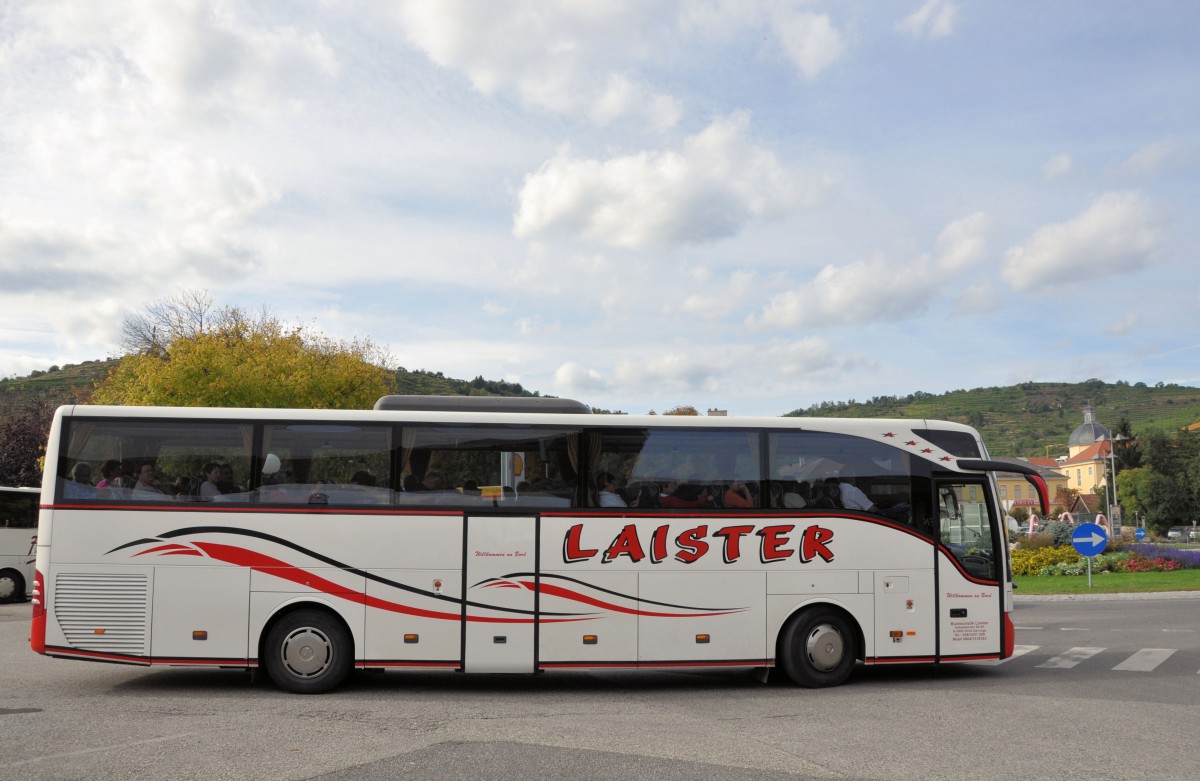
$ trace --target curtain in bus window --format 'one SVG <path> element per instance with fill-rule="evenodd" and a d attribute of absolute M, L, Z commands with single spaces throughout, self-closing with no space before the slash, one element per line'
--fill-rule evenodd
<path fill-rule="evenodd" d="M 772 432 L 769 439 L 771 485 L 774 506 L 783 508 L 866 511 L 879 514 L 907 524 L 912 522 L 912 462 L 909 454 L 886 444 L 846 434 L 808 431 Z"/>
<path fill-rule="evenodd" d="M 316 423 L 281 423 L 264 425 L 262 463 L 272 468 L 265 471 L 257 494 L 259 502 L 279 504 L 343 505 L 386 505 L 392 502 L 391 470 L 392 428 L 387 425 Z"/>
<path fill-rule="evenodd" d="M 758 438 L 755 433 L 735 430 L 700 430 L 665 428 L 661 429 L 616 429 L 599 431 L 599 455 L 595 458 L 593 482 L 597 485 L 596 501 L 601 506 L 622 506 L 606 496 L 613 493 L 625 506 L 673 509 L 740 509 L 764 506 L 761 494 L 761 473 L 758 454 Z M 612 483 L 607 490 L 602 483 Z"/>
<path fill-rule="evenodd" d="M 249 496 L 247 484 L 251 477 L 250 443 L 253 429 L 251 424 L 208 421 L 119 420 L 107 419 L 90 421 L 69 418 L 64 421 L 67 450 L 59 456 L 57 490 L 58 502 L 167 502 L 200 501 L 247 502 Z M 205 472 L 212 476 L 212 489 L 204 491 Z M 80 479 L 81 474 L 90 473 L 90 480 Z"/>

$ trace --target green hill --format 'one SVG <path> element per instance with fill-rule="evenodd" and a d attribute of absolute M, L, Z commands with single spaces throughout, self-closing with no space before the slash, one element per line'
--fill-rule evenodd
<path fill-rule="evenodd" d="M 54 366 L 46 371 L 36 371 L 27 376 L 0 380 L 0 421 L 5 420 L 34 400 L 44 398 L 57 405 L 75 402 L 84 402 L 98 383 L 102 381 L 117 364 L 120 359 L 107 359 L 60 367 Z M 396 393 L 424 395 L 476 395 L 539 396 L 539 393 L 526 391 L 520 384 L 486 379 L 479 375 L 474 380 L 463 380 L 446 377 L 441 373 L 422 370 L 411 371 L 401 368 L 396 371 Z"/>
<path fill-rule="evenodd" d="M 1176 431 L 1200 420 L 1200 388 L 1161 384 L 1152 387 L 1142 383 L 1131 385 L 1121 381 L 1111 384 L 1094 379 L 1075 384 L 1029 382 L 1014 386 L 957 390 L 938 395 L 919 392 L 903 397 L 877 397 L 864 402 L 825 402 L 789 412 L 787 416 L 866 417 L 918 417 L 950 420 L 969 424 L 979 429 L 991 454 L 1005 456 L 1031 456 L 1065 454 L 1070 433 L 1083 422 L 1083 410 L 1090 402 L 1096 409 L 1096 421 L 1110 429 L 1115 429 L 1123 418 L 1129 421 L 1135 434 L 1148 429 Z"/>
<path fill-rule="evenodd" d="M 1097 422 L 1113 430 L 1123 418 L 1129 420 L 1135 433 L 1149 429 L 1175 431 L 1200 420 L 1200 388 L 1161 384 L 1154 386 L 1121 382 L 1110 384 L 1095 379 L 1078 384 L 1027 382 L 1016 386 L 957 390 L 937 395 L 919 392 L 902 397 L 882 396 L 865 401 L 825 402 L 786 413 L 790 416 L 932 418 L 964 422 L 979 429 L 992 455 L 1013 456 L 1065 454 L 1070 433 L 1083 422 L 1083 408 L 1090 403 L 1096 407 Z M 25 377 L 0 380 L 0 420 L 4 420 L 36 398 L 45 398 L 56 404 L 83 400 L 117 363 L 116 358 L 54 368 Z M 426 395 L 484 395 L 539 396 L 517 384 L 477 377 L 472 380 L 453 379 L 435 371 L 398 369 L 396 376 L 396 393 Z"/>

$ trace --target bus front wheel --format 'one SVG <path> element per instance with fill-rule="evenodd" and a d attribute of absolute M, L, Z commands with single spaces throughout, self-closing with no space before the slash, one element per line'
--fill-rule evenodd
<path fill-rule="evenodd" d="M 789 679 L 795 684 L 810 688 L 818 688 L 838 685 L 844 682 L 852 670 L 856 659 L 856 636 L 849 622 L 841 612 L 827 607 L 817 607 L 804 610 L 789 622 L 780 639 L 780 663 Z"/>
<path fill-rule="evenodd" d="M 9 602 L 22 602 L 26 599 L 25 583 L 21 574 L 14 570 L 4 568 L 0 573 L 0 603 Z"/>
<path fill-rule="evenodd" d="M 334 689 L 345 679 L 352 667 L 352 640 L 344 625 L 334 616 L 323 610 L 305 608 L 285 615 L 272 626 L 266 637 L 264 649 L 264 663 L 269 676 L 278 687 L 289 692 L 305 694 L 323 693 Z"/>

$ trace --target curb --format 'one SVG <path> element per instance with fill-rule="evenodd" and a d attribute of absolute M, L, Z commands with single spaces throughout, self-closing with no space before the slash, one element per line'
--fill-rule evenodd
<path fill-rule="evenodd" d="M 1192 599 L 1200 600 L 1200 591 L 1177 591 L 1175 592 L 1117 593 L 1082 594 L 1021 595 L 1014 593 L 1014 604 L 1018 605 L 1024 602 L 1088 601 L 1137 601 L 1162 599 L 1167 600 Z"/>

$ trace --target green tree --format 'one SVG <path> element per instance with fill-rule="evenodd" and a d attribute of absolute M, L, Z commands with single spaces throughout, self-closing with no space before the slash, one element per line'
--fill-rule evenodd
<path fill-rule="evenodd" d="M 394 376 L 384 352 L 367 339 L 338 342 L 301 326 L 288 326 L 267 313 L 253 316 L 232 306 L 206 315 L 193 331 L 180 330 L 168 342 L 159 338 L 145 344 L 142 352 L 125 356 L 93 394 L 94 403 L 126 405 L 367 409 L 381 396 L 394 391 Z"/>
<path fill-rule="evenodd" d="M 694 406 L 688 405 L 680 405 L 666 411 L 662 414 L 670 416 L 699 416 L 699 412 Z"/>

